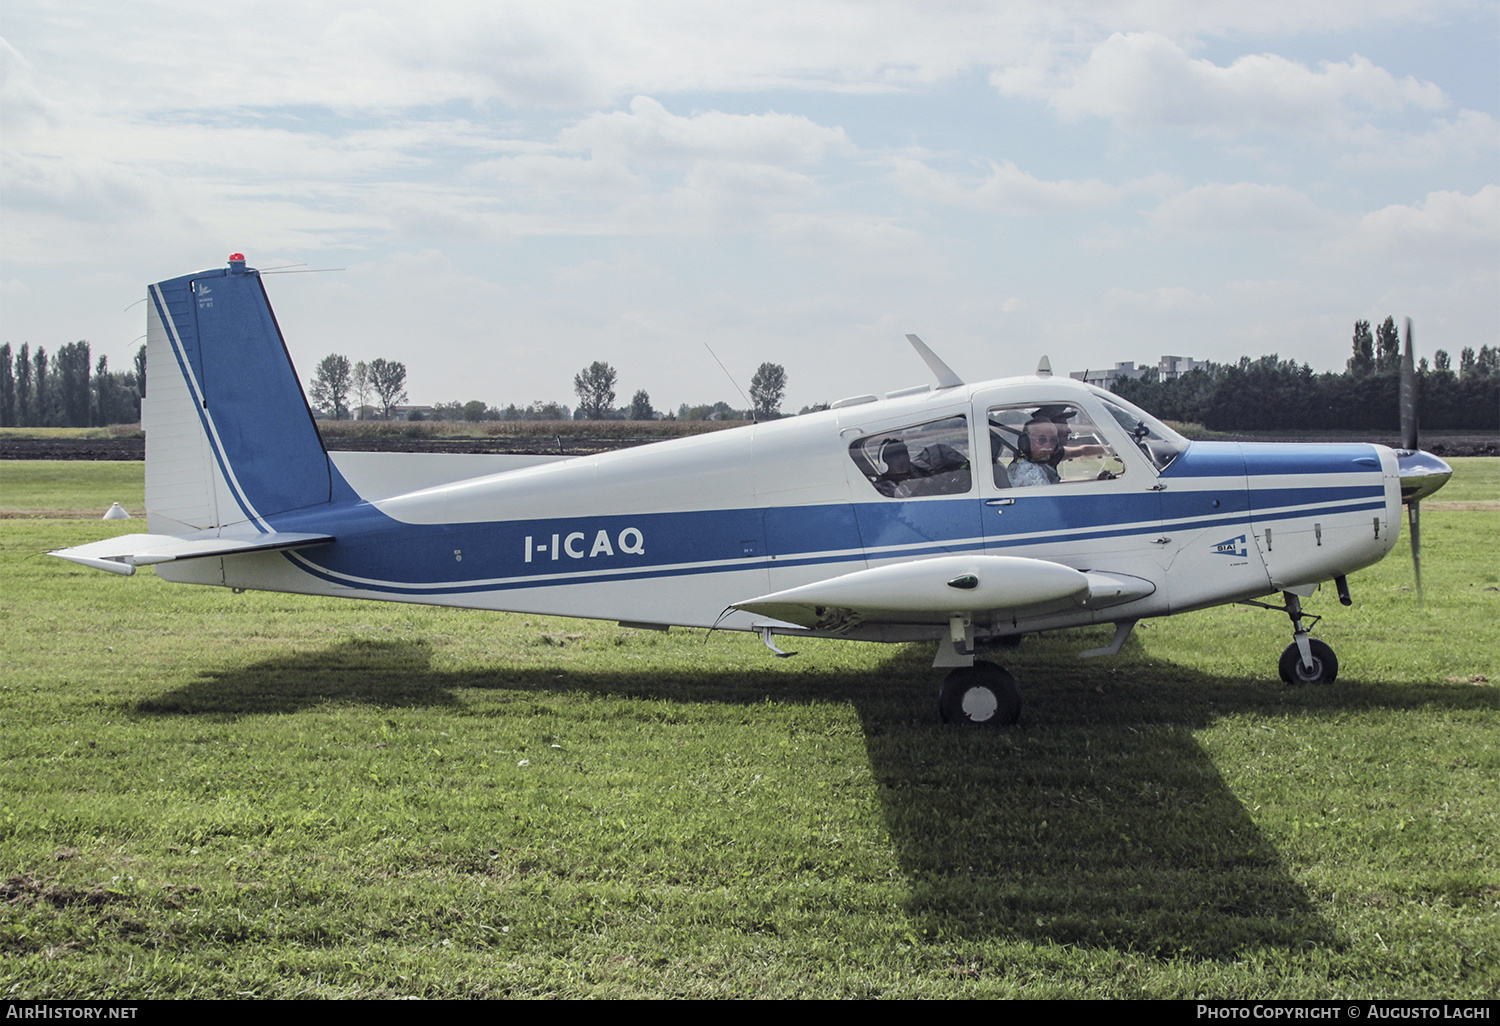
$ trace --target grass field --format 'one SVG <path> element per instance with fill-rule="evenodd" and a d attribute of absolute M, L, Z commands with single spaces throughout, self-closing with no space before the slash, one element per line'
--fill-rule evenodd
<path fill-rule="evenodd" d="M 1287 689 L 1274 668 L 1290 634 L 1284 616 L 1237 606 L 1145 623 L 1119 658 L 1078 662 L 1076 651 L 1106 641 L 1107 629 L 1034 637 L 1004 658 L 1026 690 L 1023 724 L 999 733 L 938 725 L 927 648 L 802 641 L 796 659 L 774 660 L 752 636 L 627 631 L 611 624 L 175 587 L 145 571 L 125 580 L 40 555 L 144 524 L 93 521 L 113 501 L 139 509 L 141 464 L 0 464 L 0 514 L 0 563 L 0 990 L 6 997 L 789 996 L 850 997 L 1493 997 L 1500 992 L 1500 529 L 1500 460 L 1456 460 L 1456 478 L 1423 515 L 1425 603 L 1416 601 L 1404 540 L 1385 562 L 1352 578 L 1353 608 L 1322 592 L 1308 603 L 1343 667 L 1337 685 Z"/>

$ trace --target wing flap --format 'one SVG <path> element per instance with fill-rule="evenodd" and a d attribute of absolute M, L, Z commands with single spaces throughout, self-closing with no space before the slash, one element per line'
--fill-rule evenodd
<path fill-rule="evenodd" d="M 250 538 L 191 538 L 143 533 L 129 534 L 84 545 L 48 552 L 53 556 L 86 566 L 128 576 L 135 572 L 136 567 L 171 561 L 298 548 L 332 542 L 335 536 L 314 533 L 275 532 Z"/>

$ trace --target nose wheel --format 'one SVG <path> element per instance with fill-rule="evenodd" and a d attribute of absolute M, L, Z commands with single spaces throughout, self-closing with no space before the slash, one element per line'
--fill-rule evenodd
<path fill-rule="evenodd" d="M 974 726 L 1003 726 L 1015 724 L 1019 719 L 1021 704 L 1019 688 L 1015 679 L 1007 670 L 995 664 L 980 661 L 968 667 L 960 667 L 950 672 L 944 681 L 940 694 L 940 712 L 944 722 Z"/>

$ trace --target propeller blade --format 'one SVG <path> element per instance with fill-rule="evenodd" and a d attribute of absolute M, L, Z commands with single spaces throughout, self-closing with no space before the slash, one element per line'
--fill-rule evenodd
<path fill-rule="evenodd" d="M 1420 603 L 1423 599 L 1420 565 L 1420 500 L 1441 488 L 1451 478 L 1452 468 L 1443 460 L 1419 449 L 1418 384 L 1414 362 L 1412 321 L 1405 318 L 1404 347 L 1400 363 L 1399 408 L 1402 449 L 1397 452 L 1402 500 L 1407 506 L 1414 577 Z"/>
<path fill-rule="evenodd" d="M 1409 317 L 1405 321 L 1404 351 L 1400 365 L 1400 421 L 1402 448 L 1414 451 L 1419 450 L 1418 437 L 1417 382 L 1414 363 L 1412 331 L 1412 322 Z"/>
<path fill-rule="evenodd" d="M 1411 501 L 1408 506 L 1408 516 L 1412 556 L 1416 588 L 1421 602 L 1423 595 L 1420 567 L 1420 501 Z"/>

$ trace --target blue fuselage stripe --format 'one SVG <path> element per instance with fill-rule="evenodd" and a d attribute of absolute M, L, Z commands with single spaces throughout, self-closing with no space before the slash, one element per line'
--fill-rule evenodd
<path fill-rule="evenodd" d="M 1076 505 L 1061 530 L 1054 520 L 1006 536 L 984 513 L 994 514 L 977 498 L 882 503 L 883 544 L 846 544 L 857 532 L 833 531 L 834 545 L 816 531 L 797 532 L 797 521 L 826 530 L 835 510 L 853 526 L 866 527 L 865 506 L 787 507 L 455 524 L 410 524 L 393 521 L 367 503 L 334 511 L 292 513 L 271 518 L 279 531 L 322 531 L 339 537 L 335 545 L 286 554 L 297 566 L 327 582 L 364 591 L 432 596 L 832 564 L 864 565 L 866 560 L 884 560 L 1041 546 L 1068 546 L 1157 533 L 1164 529 L 1162 520 L 1148 517 L 1121 523 L 1118 495 L 1074 496 L 1049 505 Z M 1374 485 L 1264 491 L 1266 497 L 1301 499 L 1295 508 L 1279 508 L 1260 502 L 1262 493 L 1250 492 L 1255 507 L 1171 520 L 1169 531 L 1244 531 L 1248 525 L 1384 509 L 1383 488 Z M 782 522 L 779 551 L 768 551 L 759 524 L 772 515 Z M 899 534 L 890 528 L 897 522 L 906 526 Z"/>

